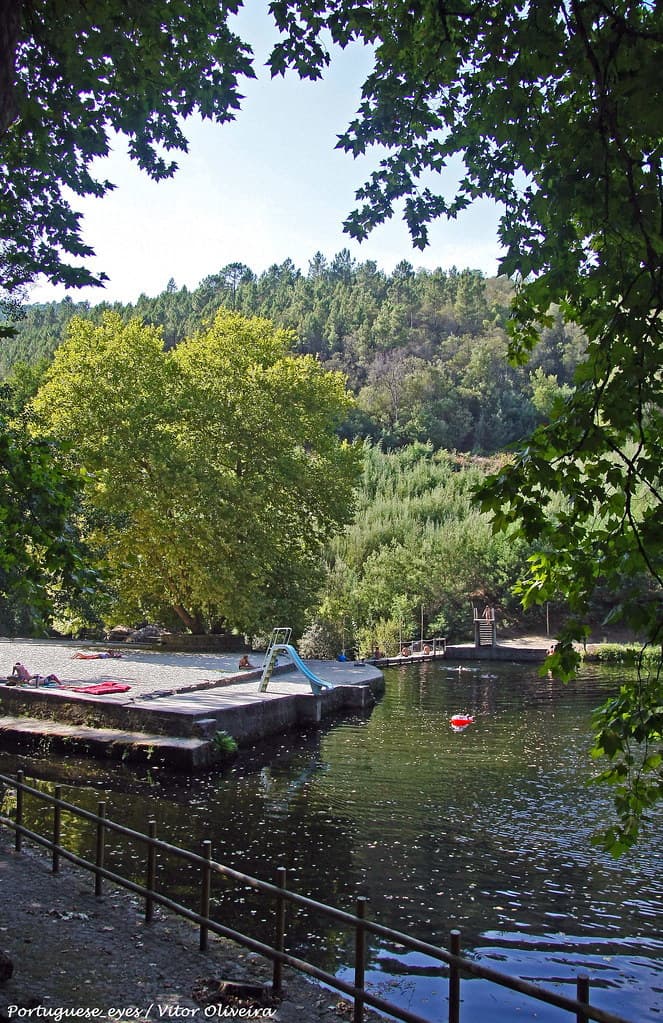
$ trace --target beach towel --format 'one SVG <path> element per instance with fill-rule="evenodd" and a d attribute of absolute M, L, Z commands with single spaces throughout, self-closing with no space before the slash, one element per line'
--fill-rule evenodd
<path fill-rule="evenodd" d="M 98 684 L 86 686 L 74 687 L 69 687 L 72 691 L 90 694 L 91 695 L 103 695 L 126 692 L 132 688 L 128 685 L 111 681 L 107 681 Z"/>

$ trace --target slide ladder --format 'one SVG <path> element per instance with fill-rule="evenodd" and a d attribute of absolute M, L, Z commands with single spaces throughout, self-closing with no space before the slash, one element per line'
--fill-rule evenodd
<path fill-rule="evenodd" d="M 281 627 L 283 628 L 275 628 L 272 633 L 265 656 L 262 675 L 260 680 L 259 687 L 259 692 L 266 692 L 275 667 L 278 655 L 278 647 L 289 644 L 292 632 L 291 628 Z"/>
<path fill-rule="evenodd" d="M 309 681 L 313 694 L 318 696 L 325 689 L 334 689 L 332 683 L 317 676 L 307 667 L 290 641 L 292 629 L 287 628 L 275 628 L 266 652 L 262 674 L 259 685 L 259 692 L 266 692 L 275 667 L 278 656 L 282 654 L 289 657 L 295 666 Z"/>
<path fill-rule="evenodd" d="M 493 635 L 494 629 L 494 625 L 492 621 L 479 620 L 478 624 L 479 638 L 479 646 L 489 645 L 493 645 L 494 641 Z"/>

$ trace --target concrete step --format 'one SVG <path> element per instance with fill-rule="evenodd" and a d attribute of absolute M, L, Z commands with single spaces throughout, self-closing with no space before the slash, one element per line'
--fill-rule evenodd
<path fill-rule="evenodd" d="M 219 763 L 223 759 L 210 737 L 177 737 L 111 728 L 102 728 L 36 718 L 6 716 L 0 716 L 0 740 L 3 749 L 14 749 L 20 752 L 31 751 L 91 755 L 104 759 L 167 765 L 178 770 L 193 770 Z"/>

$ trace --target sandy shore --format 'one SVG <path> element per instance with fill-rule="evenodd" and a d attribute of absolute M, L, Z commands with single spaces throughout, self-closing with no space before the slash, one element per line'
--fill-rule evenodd
<path fill-rule="evenodd" d="M 134 695 L 191 688 L 210 680 L 238 673 L 239 653 L 218 654 L 212 653 L 181 653 L 166 651 L 159 648 L 152 650 L 137 649 L 130 646 L 113 649 L 120 657 L 108 659 L 78 659 L 75 655 L 80 652 L 86 655 L 103 652 L 107 647 L 63 641 L 17 640 L 0 639 L 0 677 L 9 676 L 16 661 L 25 665 L 31 673 L 46 676 L 52 673 L 64 682 L 87 684 L 108 680 L 128 683 Z M 251 663 L 262 666 L 262 655 L 251 655 Z"/>

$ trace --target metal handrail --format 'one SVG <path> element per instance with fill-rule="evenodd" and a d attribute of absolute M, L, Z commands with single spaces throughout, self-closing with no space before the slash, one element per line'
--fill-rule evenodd
<path fill-rule="evenodd" d="M 448 1021 L 452 1023 L 460 1022 L 460 973 L 480 978 L 575 1014 L 576 1023 L 630 1023 L 626 1018 L 589 1004 L 589 979 L 585 974 L 577 977 L 575 999 L 508 975 L 460 955 L 460 931 L 453 929 L 448 950 L 365 918 L 366 899 L 358 898 L 356 915 L 286 889 L 286 868 L 279 867 L 279 884 L 273 884 L 211 859 L 211 843 L 205 841 L 203 855 L 171 844 L 157 837 L 154 818 L 148 822 L 148 833 L 138 832 L 106 817 L 106 803 L 100 800 L 97 814 L 62 799 L 59 784 L 54 797 L 24 782 L 24 772 L 18 771 L 16 779 L 0 774 L 0 784 L 17 790 L 16 819 L 0 814 L 0 823 L 15 832 L 15 849 L 20 852 L 23 836 L 53 852 L 53 873 L 59 872 L 59 856 L 95 874 L 95 895 L 102 895 L 101 882 L 107 880 L 145 898 L 145 923 L 152 922 L 155 903 L 198 925 L 200 932 L 200 949 L 206 951 L 208 931 L 230 939 L 270 960 L 273 965 L 273 990 L 278 993 L 281 989 L 281 969 L 284 964 L 314 978 L 351 997 L 354 1002 L 354 1023 L 362 1023 L 364 1005 L 368 1005 L 407 1023 L 426 1023 L 430 1021 L 367 990 L 364 985 L 365 935 L 370 934 L 428 956 L 446 965 L 449 971 Z M 308 962 L 285 952 L 285 903 L 306 908 L 355 930 L 355 983 L 351 984 Z M 276 920 L 274 944 L 269 945 L 212 919 L 209 914 L 211 874 L 217 874 L 253 888 L 276 899 Z M 168 853 L 201 869 L 201 912 L 197 913 L 156 890 L 156 851 Z M 104 862 L 106 830 L 144 843 L 147 848 L 147 887 L 105 868 Z M 95 863 L 60 845 L 62 809 L 94 824 L 97 830 Z M 32 796 L 53 807 L 53 838 L 49 839 L 23 825 L 23 794 Z"/>

